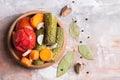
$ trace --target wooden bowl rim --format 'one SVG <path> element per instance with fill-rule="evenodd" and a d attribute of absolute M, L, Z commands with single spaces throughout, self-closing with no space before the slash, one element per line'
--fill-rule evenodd
<path fill-rule="evenodd" d="M 57 22 L 59 26 L 63 28 L 64 32 L 64 41 L 63 46 L 61 50 L 60 54 L 56 62 L 51 62 L 40 65 L 32 65 L 28 67 L 24 65 L 20 62 L 20 60 L 17 55 L 16 55 L 14 51 L 11 43 L 12 43 L 11 39 L 12 35 L 12 31 L 13 31 L 18 20 L 19 20 L 24 17 L 32 15 L 39 13 L 44 13 L 44 14 L 49 12 L 44 11 L 34 10 L 33 10 L 34 11 L 30 11 L 25 13 L 20 16 L 14 21 L 10 27 L 10 30 L 9 28 L 7 39 L 8 37 L 7 42 L 8 48 L 10 53 L 17 62 L 23 66 L 28 68 L 37 69 L 45 68 L 50 66 L 57 62 L 64 53 L 66 46 L 66 31 L 63 25 L 59 20 L 57 17 Z"/>

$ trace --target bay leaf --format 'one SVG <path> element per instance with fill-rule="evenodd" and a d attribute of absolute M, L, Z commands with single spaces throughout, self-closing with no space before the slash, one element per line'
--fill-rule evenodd
<path fill-rule="evenodd" d="M 80 32 L 79 26 L 76 24 L 77 23 L 73 21 L 70 25 L 69 30 L 70 34 L 72 37 L 73 38 L 76 40 L 78 39 Z"/>
<path fill-rule="evenodd" d="M 85 45 L 79 45 L 78 48 L 78 50 L 82 57 L 89 60 L 93 60 L 94 58 L 93 54 L 90 48 Z"/>
<path fill-rule="evenodd" d="M 59 77 L 66 73 L 71 67 L 73 65 L 74 59 L 74 54 L 76 53 L 72 52 L 70 52 L 66 54 L 62 59 L 59 64 L 57 68 L 57 75 L 55 76 Z"/>

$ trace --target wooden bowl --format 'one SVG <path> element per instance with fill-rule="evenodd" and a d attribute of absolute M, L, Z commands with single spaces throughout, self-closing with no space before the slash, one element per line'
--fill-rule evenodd
<path fill-rule="evenodd" d="M 55 62 L 52 62 L 45 63 L 41 65 L 32 65 L 28 67 L 23 65 L 20 61 L 19 57 L 17 56 L 13 49 L 14 48 L 12 42 L 12 33 L 16 25 L 16 24 L 18 21 L 19 20 L 24 17 L 33 15 L 37 13 L 44 13 L 44 14 L 48 12 L 42 11 L 34 10 L 36 11 L 32 11 L 25 13 L 19 17 L 14 21 L 10 27 L 10 29 L 9 29 L 7 38 L 9 38 L 7 40 L 8 48 L 11 54 L 15 60 L 23 66 L 29 68 L 37 69 L 40 68 L 38 69 L 48 67 L 54 64 Z M 64 29 L 64 42 L 59 56 L 57 61 L 55 61 L 57 62 L 63 54 L 66 46 L 66 32 L 62 23 L 57 19 L 57 21 L 58 25 Z"/>

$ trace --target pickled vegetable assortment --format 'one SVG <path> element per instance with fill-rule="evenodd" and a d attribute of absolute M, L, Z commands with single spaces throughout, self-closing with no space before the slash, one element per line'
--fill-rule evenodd
<path fill-rule="evenodd" d="M 63 45 L 64 39 L 64 30 L 60 27 L 58 27 L 57 20 L 55 16 L 51 13 L 38 13 L 33 15 L 27 16 L 25 17 L 20 19 L 17 23 L 14 32 L 13 30 L 14 34 L 12 36 L 12 40 L 15 52 L 18 57 L 19 59 L 20 57 L 20 62 L 24 65 L 28 67 L 32 65 L 40 65 L 51 62 L 52 60 L 53 62 L 57 61 L 59 55 Z"/>

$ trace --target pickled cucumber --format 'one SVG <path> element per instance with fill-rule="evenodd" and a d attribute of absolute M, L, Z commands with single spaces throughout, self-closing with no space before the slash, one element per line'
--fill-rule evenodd
<path fill-rule="evenodd" d="M 56 42 L 58 45 L 56 46 L 58 47 L 52 50 L 54 55 L 53 56 L 52 60 L 55 61 L 57 61 L 59 55 L 64 41 L 64 31 L 61 27 L 57 27 L 57 31 Z"/>
<path fill-rule="evenodd" d="M 39 65 L 44 64 L 44 61 L 43 61 L 39 59 L 34 61 L 33 62 L 34 65 Z"/>
<path fill-rule="evenodd" d="M 40 45 L 36 43 L 36 45 L 34 49 L 36 50 L 40 50 L 39 51 L 47 47 L 45 46 L 47 45 Z"/>
<path fill-rule="evenodd" d="M 42 34 L 44 35 L 44 29 L 38 29 L 40 30 L 36 30 L 36 36 L 38 36 Z"/>
<path fill-rule="evenodd" d="M 46 48 L 46 46 L 42 44 L 43 45 L 39 45 L 37 42 L 34 49 L 36 50 L 40 50 L 39 51 L 42 49 Z M 36 30 L 36 35 L 38 38 L 38 36 L 43 34 L 44 36 L 44 29 L 38 29 L 40 30 Z"/>
<path fill-rule="evenodd" d="M 56 35 L 57 25 L 57 21 L 55 16 L 51 13 L 46 13 L 45 16 L 45 42 L 47 45 L 51 45 L 55 43 L 56 39 Z"/>

